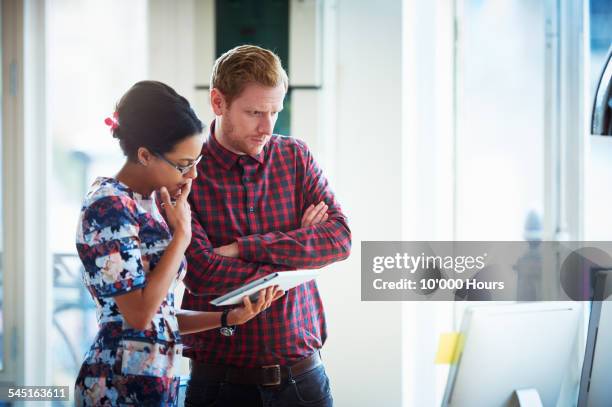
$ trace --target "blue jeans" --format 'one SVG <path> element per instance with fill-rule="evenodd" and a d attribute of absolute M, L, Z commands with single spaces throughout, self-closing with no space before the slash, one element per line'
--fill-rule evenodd
<path fill-rule="evenodd" d="M 333 407 L 333 401 L 328 377 L 322 364 L 316 368 L 310 371 L 294 377 L 290 377 L 277 386 L 245 385 L 226 383 L 207 382 L 197 378 L 191 378 L 188 383 L 186 391 L 185 407 L 234 407 L 238 406 L 245 407 L 295 407 L 305 406 L 312 407 Z"/>

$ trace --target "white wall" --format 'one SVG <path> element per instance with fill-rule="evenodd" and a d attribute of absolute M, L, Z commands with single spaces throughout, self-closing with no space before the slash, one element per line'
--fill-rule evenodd
<path fill-rule="evenodd" d="M 196 11 L 194 0 L 184 0 L 176 2 L 172 2 L 161 0 L 149 0 L 148 21 L 149 79 L 162 81 L 170 85 L 179 93 L 193 103 L 196 93 L 195 89 L 196 75 L 195 68 L 196 54 L 194 50 L 200 50 L 200 44 L 196 43 L 194 15 Z"/>
<path fill-rule="evenodd" d="M 331 182 L 349 219 L 353 235 L 353 250 L 350 258 L 345 262 L 335 265 L 320 282 L 328 318 L 329 338 L 323 352 L 337 406 L 401 406 L 401 304 L 396 302 L 382 303 L 360 302 L 360 242 L 366 240 L 401 240 L 401 49 L 401 1 L 384 0 L 374 3 L 367 0 L 341 0 L 336 2 L 335 47 L 336 51 L 335 120 L 334 149 L 328 162 L 334 167 Z M 325 37 L 326 46 L 335 38 Z"/>

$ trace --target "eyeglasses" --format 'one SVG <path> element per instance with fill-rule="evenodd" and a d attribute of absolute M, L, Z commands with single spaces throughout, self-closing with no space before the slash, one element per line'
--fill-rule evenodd
<path fill-rule="evenodd" d="M 186 166 L 181 166 L 169 160 L 163 155 L 158 153 L 154 153 L 155 156 L 161 159 L 171 166 L 178 170 L 182 175 L 183 175 L 187 174 L 190 170 L 200 162 L 203 157 L 203 155 L 198 156 L 192 163 Z"/>

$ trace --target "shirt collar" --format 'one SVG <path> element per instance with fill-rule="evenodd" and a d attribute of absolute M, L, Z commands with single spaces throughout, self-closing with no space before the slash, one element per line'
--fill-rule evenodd
<path fill-rule="evenodd" d="M 225 170 L 229 170 L 243 155 L 236 154 L 222 146 L 218 141 L 215 135 L 215 120 L 213 120 L 210 126 L 210 130 L 207 143 L 209 152 L 222 166 Z M 264 159 L 265 151 L 268 146 L 267 144 L 261 152 L 254 156 L 247 156 L 260 164 L 264 164 Z"/>

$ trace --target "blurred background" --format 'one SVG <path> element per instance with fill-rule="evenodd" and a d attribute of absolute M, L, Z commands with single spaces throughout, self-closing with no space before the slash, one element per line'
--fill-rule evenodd
<path fill-rule="evenodd" d="M 276 51 L 288 72 L 291 84 L 275 132 L 305 140 L 322 166 L 349 219 L 353 234 L 353 253 L 347 261 L 330 266 L 319 281 L 329 321 L 329 338 L 323 353 L 337 406 L 439 406 L 446 384 L 449 367 L 433 364 L 440 333 L 458 329 L 465 306 L 460 303 L 407 303 L 361 302 L 360 297 L 360 242 L 370 240 L 609 240 L 612 236 L 612 217 L 608 212 L 612 196 L 612 139 L 591 135 L 591 108 L 612 38 L 612 2 L 605 0 L 317 0 L 5 0 L 1 1 L 2 69 L 2 194 L 0 354 L 0 382 L 72 386 L 82 359 L 97 330 L 94 305 L 80 280 L 80 265 L 75 248 L 75 231 L 82 198 L 95 176 L 113 176 L 125 160 L 103 120 L 112 114 L 119 98 L 133 83 L 147 78 L 166 82 L 192 102 L 199 117 L 207 124 L 213 118 L 208 101 L 210 71 L 216 56 L 239 44 L 257 44 Z M 581 361 L 578 356 L 573 359 L 558 405 L 575 405 Z M 585 347 L 587 308 L 577 334 L 576 356 Z"/>

